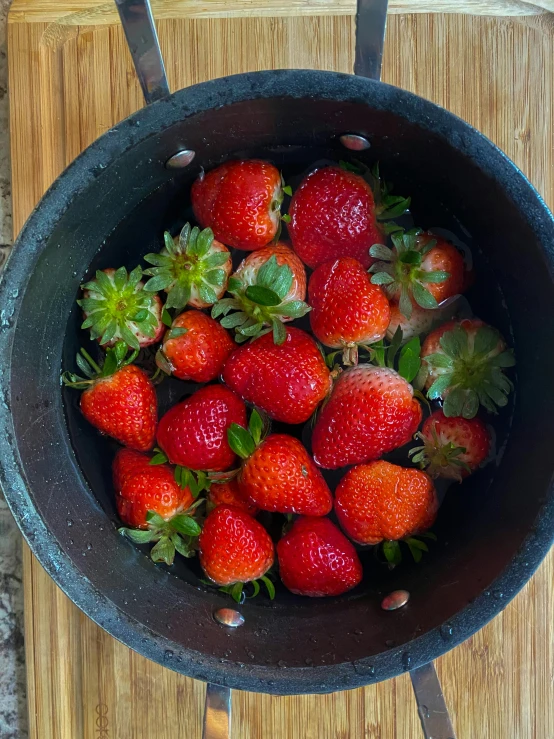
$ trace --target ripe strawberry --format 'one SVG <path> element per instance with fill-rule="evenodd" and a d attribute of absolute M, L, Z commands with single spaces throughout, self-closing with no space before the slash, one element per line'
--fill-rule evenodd
<path fill-rule="evenodd" d="M 152 448 L 156 434 L 157 416 L 157 401 L 155 389 L 147 374 L 140 368 L 130 363 L 136 355 L 136 351 L 126 360 L 127 345 L 122 341 L 108 351 L 102 369 L 83 348 L 77 358 L 77 365 L 86 377 L 81 377 L 72 373 L 64 373 L 62 378 L 65 385 L 84 390 L 80 399 L 80 408 L 87 421 L 105 434 L 114 438 L 127 447 L 141 451 L 146 451 Z"/>
<path fill-rule="evenodd" d="M 193 539 L 200 534 L 200 526 L 190 515 L 202 501 L 195 503 L 190 490 L 178 485 L 170 468 L 165 465 L 152 466 L 149 456 L 127 449 L 120 449 L 113 462 L 113 475 L 116 494 L 116 506 L 123 523 L 134 528 L 118 529 L 136 543 L 157 542 L 149 554 L 154 561 L 163 561 L 168 565 L 172 564 L 176 551 L 187 557 L 194 556 Z"/>
<path fill-rule="evenodd" d="M 361 176 L 334 166 L 329 166 L 314 171 L 307 176 L 293 196 L 289 211 L 290 217 L 289 231 L 295 251 L 305 264 L 313 269 L 328 261 L 347 256 L 355 258 L 366 268 L 373 262 L 368 252 L 372 245 L 382 243 L 384 238 L 376 219 L 374 195 L 370 186 Z"/>
<path fill-rule="evenodd" d="M 514 386 L 502 371 L 514 365 L 515 361 L 511 350 L 506 350 L 504 341 L 497 330 L 477 319 L 466 319 L 459 322 L 454 321 L 448 322 L 429 334 L 422 347 L 421 356 L 428 369 L 426 385 L 428 398 L 432 400 L 442 399 L 444 413 L 446 417 L 461 416 L 468 419 L 476 416 L 480 403 L 491 413 L 497 413 L 497 407 L 504 407 L 508 401 L 507 396 Z"/>
<path fill-rule="evenodd" d="M 425 309 L 436 309 L 440 303 L 462 292 L 465 286 L 465 267 L 463 257 L 454 246 L 443 239 L 415 229 L 408 232 L 397 232 L 392 234 L 393 248 L 377 244 L 371 247 L 370 252 L 371 256 L 379 260 L 369 268 L 373 275 L 371 279 L 373 284 L 382 285 L 389 298 L 397 301 L 400 312 L 409 320 L 411 316 L 413 302 Z"/>
<path fill-rule="evenodd" d="M 242 584 L 261 579 L 265 584 L 271 596 L 274 592 L 273 584 L 265 575 L 274 562 L 274 547 L 270 536 L 261 524 L 238 507 L 229 505 L 219 505 L 206 518 L 199 540 L 200 563 L 207 577 L 217 585 L 226 586 L 233 597 L 240 603 L 242 592 Z"/>
<path fill-rule="evenodd" d="M 262 440 L 262 420 L 255 409 L 251 415 L 248 431 L 239 425 L 233 423 L 228 432 L 230 447 L 244 460 L 238 478 L 240 490 L 251 502 L 263 510 L 285 513 L 295 513 L 313 516 L 323 516 L 330 512 L 332 505 L 332 497 L 325 480 L 300 441 L 286 434 L 273 434 Z"/>
<path fill-rule="evenodd" d="M 285 586 L 294 593 L 312 597 L 337 596 L 353 588 L 361 581 L 363 574 L 362 566 L 354 547 L 328 518 L 301 517 L 296 520 L 291 529 L 277 544 L 280 576 Z"/>
<path fill-rule="evenodd" d="M 156 362 L 163 371 L 180 379 L 204 383 L 212 380 L 219 376 L 226 360 L 235 346 L 225 329 L 212 318 L 199 311 L 189 310 L 178 315 L 173 321 L 171 327 L 165 334 L 162 346 L 156 356 Z"/>
<path fill-rule="evenodd" d="M 212 483 L 209 490 L 207 498 L 209 507 L 214 508 L 220 505 L 231 505 L 239 508 L 254 517 L 259 511 L 258 507 L 248 501 L 244 494 L 240 490 L 237 479 L 233 478 L 227 482 L 217 483 Z"/>
<path fill-rule="evenodd" d="M 296 254 L 283 242 L 261 248 L 242 261 L 234 275 L 229 280 L 228 290 L 234 297 L 221 299 L 212 309 L 212 317 L 225 316 L 220 320 L 223 327 L 236 329 L 236 342 L 242 342 L 261 333 L 265 327 L 272 326 L 274 343 L 280 344 L 284 342 L 286 333 L 283 323 L 305 315 L 311 309 L 304 301 L 306 290 L 306 278 L 304 266 Z"/>
<path fill-rule="evenodd" d="M 312 308 L 310 315 L 310 323 L 315 336 L 326 346 L 337 349 L 343 349 L 343 360 L 345 364 L 357 364 L 358 344 L 370 344 L 380 340 L 385 336 L 390 317 L 389 302 L 381 288 L 372 284 L 366 271 L 358 261 L 349 257 L 343 257 L 332 262 L 328 262 L 318 267 L 309 278 L 309 301 Z"/>
<path fill-rule="evenodd" d="M 322 409 L 315 423 L 312 439 L 313 458 L 320 467 L 332 469 L 373 460 L 390 451 L 407 443 L 416 431 L 421 421 L 422 413 L 419 403 L 413 396 L 413 387 L 393 369 L 363 364 L 349 369 L 339 376 L 328 402 Z"/>
<path fill-rule="evenodd" d="M 263 410 L 273 419 L 292 424 L 302 423 L 308 420 L 331 389 L 331 374 L 316 344 L 308 334 L 290 326 L 286 331 L 286 341 L 280 345 L 275 345 L 270 334 L 266 334 L 235 350 L 224 365 L 223 379 L 226 384 L 246 401 Z"/>
<path fill-rule="evenodd" d="M 442 410 L 438 410 L 425 420 L 421 431 L 416 436 L 423 442 L 423 446 L 411 449 L 409 453 L 414 463 L 418 463 L 433 477 L 439 477 L 461 481 L 479 467 L 489 455 L 491 446 L 491 436 L 485 424 L 478 418 L 467 419 L 459 417 L 451 418 L 446 417 Z"/>
<path fill-rule="evenodd" d="M 349 470 L 337 487 L 335 494 L 335 512 L 344 531 L 355 541 L 361 544 L 377 544 L 384 540 L 396 541 L 412 535 L 424 532 L 433 524 L 438 508 L 438 500 L 432 480 L 425 472 L 412 468 L 405 468 L 379 459 L 366 465 L 360 465 Z"/>
<path fill-rule="evenodd" d="M 224 294 L 232 267 L 231 254 L 225 246 L 214 239 L 213 233 L 209 228 L 202 231 L 197 227 L 192 228 L 187 222 L 179 234 L 174 239 L 169 232 L 164 232 L 164 249 L 159 253 L 148 253 L 143 259 L 153 266 L 143 272 L 151 277 L 145 285 L 143 290 L 154 293 L 163 290 L 167 293 L 165 309 L 175 308 L 180 310 L 187 305 L 197 308 L 205 308 L 211 306 Z"/>
<path fill-rule="evenodd" d="M 82 308 L 85 320 L 80 328 L 90 329 L 91 339 L 96 340 L 102 345 L 110 347 L 122 340 L 132 349 L 138 349 L 159 342 L 164 329 L 161 318 L 162 304 L 158 295 L 154 295 L 144 290 L 144 284 L 141 280 L 142 274 L 141 267 L 136 267 L 129 275 L 124 266 L 116 270 L 111 268 L 96 272 L 95 278 L 81 286 L 83 290 L 83 298 L 76 303 Z"/>
<path fill-rule="evenodd" d="M 221 471 L 231 468 L 236 458 L 227 441 L 227 430 L 233 423 L 246 424 L 246 410 L 243 402 L 229 389 L 221 385 L 209 385 L 199 389 L 185 400 L 172 407 L 159 422 L 157 439 L 160 447 L 171 463 L 193 470 L 206 470 Z"/>
<path fill-rule="evenodd" d="M 250 251 L 265 246 L 276 236 L 280 222 L 280 209 L 283 199 L 282 178 L 280 172 L 270 163 L 257 160 L 228 162 L 207 173 L 202 173 L 192 186 L 191 195 L 193 209 L 196 218 L 203 227 L 210 227 L 218 240 L 229 246 Z"/>

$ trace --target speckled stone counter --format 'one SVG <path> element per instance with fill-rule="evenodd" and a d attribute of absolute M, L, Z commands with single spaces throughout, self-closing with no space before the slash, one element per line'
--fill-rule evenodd
<path fill-rule="evenodd" d="M 0 493 L 0 739 L 25 739 L 27 735 L 27 714 L 25 690 L 25 672 L 23 642 L 23 589 L 22 585 L 21 536 Z M 7 12 L 11 0 L 0 0 L 0 267 L 3 265 L 11 247 L 12 237 L 8 117 L 6 38 L 5 29 Z"/>

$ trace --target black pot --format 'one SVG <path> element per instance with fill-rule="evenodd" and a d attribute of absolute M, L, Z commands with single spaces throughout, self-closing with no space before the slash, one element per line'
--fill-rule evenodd
<path fill-rule="evenodd" d="M 418 96 L 370 79 L 318 71 L 270 71 L 214 80 L 176 93 L 130 116 L 95 142 L 56 180 L 24 226 L 1 278 L 0 301 L 0 482 L 10 507 L 34 554 L 65 593 L 92 619 L 125 644 L 149 658 L 192 677 L 230 687 L 277 694 L 316 693 L 353 688 L 392 677 L 430 661 L 463 641 L 499 613 L 531 576 L 551 546 L 554 528 L 553 461 L 550 448 L 554 437 L 554 389 L 551 378 L 554 323 L 544 321 L 539 340 L 536 316 L 554 315 L 554 220 L 542 200 L 520 171 L 493 144 L 463 121 Z M 480 317 L 499 327 L 516 349 L 517 389 L 512 407 L 502 418 L 497 432 L 502 443 L 497 460 L 446 497 L 435 530 L 440 540 L 422 566 L 403 566 L 385 577 L 378 574 L 344 597 L 317 601 L 283 594 L 274 603 L 251 601 L 240 608 L 245 623 L 232 633 L 214 621 L 213 610 L 230 604 L 227 597 L 201 585 L 192 570 L 157 566 L 118 533 L 109 475 L 113 448 L 82 420 L 75 396 L 61 396 L 60 370 L 73 367 L 74 355 L 82 339 L 75 302 L 83 276 L 96 266 L 135 265 L 147 251 L 157 251 L 162 229 L 182 223 L 188 188 L 200 170 L 237 156 L 262 156 L 299 173 L 310 161 L 345 157 L 338 137 L 346 132 L 364 135 L 372 147 L 360 156 L 378 162 L 400 192 L 411 194 L 418 223 L 470 234 L 479 272 L 497 286 L 477 304 Z M 389 614 L 380 609 L 382 594 L 401 587 L 412 593 L 408 607 Z M 184 169 L 167 169 L 164 163 L 181 148 L 195 151 L 194 161 Z M 184 392 L 174 384 L 168 395 Z"/>

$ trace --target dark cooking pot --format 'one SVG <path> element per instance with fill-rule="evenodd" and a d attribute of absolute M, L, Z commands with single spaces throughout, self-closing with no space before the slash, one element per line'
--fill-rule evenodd
<path fill-rule="evenodd" d="M 315 693 L 359 687 L 423 665 L 467 638 L 497 614 L 528 580 L 550 547 L 554 526 L 553 468 L 554 388 L 552 381 L 553 322 L 544 321 L 539 342 L 535 317 L 554 315 L 554 222 L 543 201 L 518 169 L 488 140 L 454 115 L 412 94 L 364 77 L 316 71 L 267 71 L 202 83 L 159 100 L 117 125 L 86 150 L 54 183 L 24 226 L 3 273 L 0 288 L 0 483 L 15 517 L 35 555 L 55 581 L 85 613 L 115 637 L 147 657 L 194 678 L 234 688 L 280 694 Z M 71 367 L 81 336 L 75 302 L 83 276 L 93 267 L 124 263 L 132 267 L 148 251 L 157 251 L 162 230 L 183 221 L 188 188 L 199 171 L 236 156 L 262 156 L 301 172 L 310 160 L 341 158 L 345 151 L 338 137 L 349 132 L 369 139 L 368 161 L 378 161 L 399 191 L 413 194 L 418 222 L 468 232 L 477 247 L 478 268 L 500 287 L 477 306 L 481 317 L 499 327 L 514 345 L 518 363 L 515 401 L 498 432 L 503 446 L 497 462 L 464 482 L 462 494 L 448 494 L 435 529 L 440 541 L 422 565 L 400 567 L 340 598 L 315 601 L 282 593 L 276 601 L 249 601 L 240 608 L 245 623 L 233 632 L 213 620 L 214 610 L 230 604 L 227 597 L 202 586 L 191 570 L 157 566 L 118 533 L 109 473 L 113 448 L 82 420 L 75 401 L 60 392 L 60 370 Z M 151 98 L 163 91 L 154 49 L 142 56 L 143 84 Z M 384 19 L 381 15 L 373 51 L 356 53 L 358 71 L 378 73 Z M 408 607 L 389 614 L 380 608 L 382 593 L 403 587 L 412 593 Z M 374 3 L 360 2 L 359 38 Z M 181 169 L 164 166 L 181 149 L 195 153 L 181 156 Z"/>

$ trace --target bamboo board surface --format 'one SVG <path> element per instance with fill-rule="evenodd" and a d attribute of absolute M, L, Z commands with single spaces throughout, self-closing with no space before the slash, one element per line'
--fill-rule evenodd
<path fill-rule="evenodd" d="M 499 144 L 533 181 L 550 206 L 554 206 L 554 40 L 550 16 L 503 18 L 416 14 L 390 16 L 383 79 L 438 102 L 470 122 Z M 149 662 L 111 638 L 69 602 L 26 548 L 24 553 L 28 698 L 32 739 L 168 739 L 200 737 L 204 685 Z M 60 34 L 56 16 L 78 11 L 89 12 L 94 3 L 14 0 L 8 26 L 14 223 L 16 233 L 47 186 L 78 153 L 104 131 L 143 104 L 120 27 L 106 23 L 71 25 L 71 34 Z M 552 739 L 554 735 L 554 555 L 550 555 L 528 586 L 502 614 L 470 640 L 436 662 L 459 739 Z M 158 28 L 172 90 L 213 77 L 254 69 L 296 67 L 351 71 L 353 60 L 353 19 L 347 14 L 265 18 L 183 18 L 195 2 L 166 3 Z M 408 675 L 356 691 L 323 696 L 275 697 L 236 692 L 233 696 L 234 739 L 416 739 L 421 733 Z M 507 13 L 519 3 L 506 3 Z"/>

